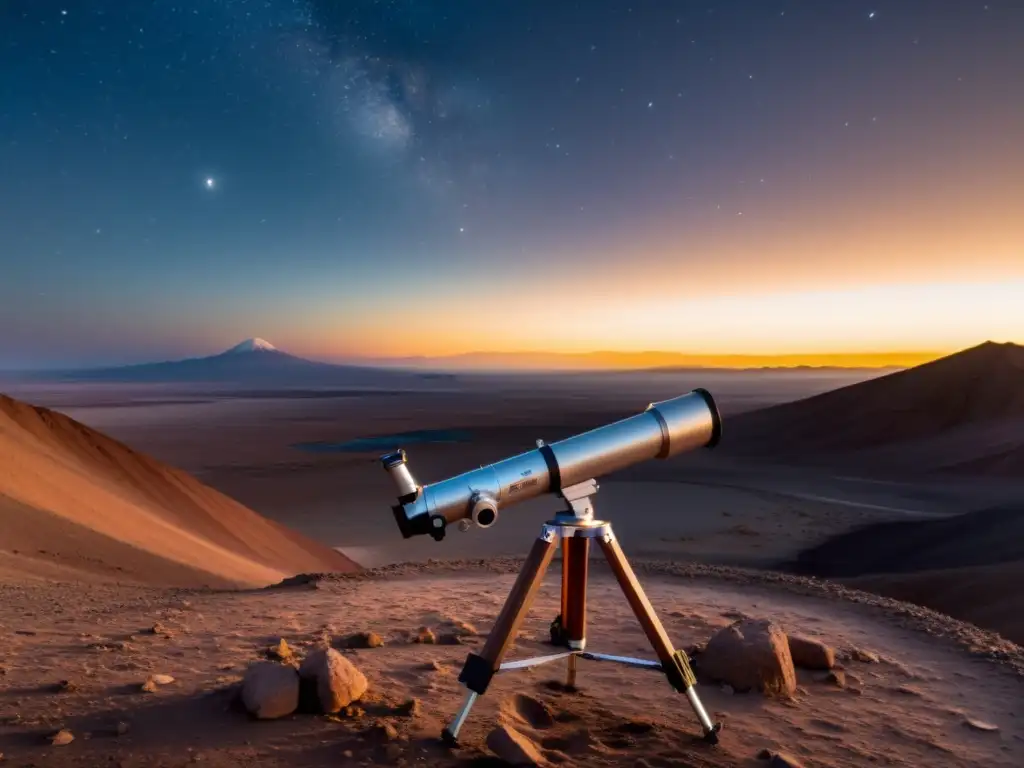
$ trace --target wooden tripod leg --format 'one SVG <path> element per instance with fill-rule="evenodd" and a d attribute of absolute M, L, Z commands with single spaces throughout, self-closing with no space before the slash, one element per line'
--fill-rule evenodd
<path fill-rule="evenodd" d="M 569 564 L 563 585 L 565 600 L 563 619 L 569 647 L 574 650 L 583 650 L 585 646 L 586 630 L 586 599 L 589 557 L 589 538 L 574 536 L 564 539 L 563 547 L 569 556 Z"/>
<path fill-rule="evenodd" d="M 552 559 L 558 540 L 554 532 L 545 528 L 540 537 L 535 541 L 480 654 L 469 653 L 458 679 L 468 690 L 464 703 L 453 720 L 442 732 L 442 740 L 450 746 L 457 746 L 459 732 L 464 724 L 477 697 L 484 694 L 527 613 Z"/>
<path fill-rule="evenodd" d="M 569 590 L 569 581 L 570 563 L 572 555 L 571 549 L 569 545 L 571 538 L 562 538 L 561 542 L 562 562 L 561 598 L 560 605 L 560 612 L 561 626 L 564 626 L 568 612 Z"/>
<path fill-rule="evenodd" d="M 504 605 L 479 654 L 470 653 L 458 681 L 482 696 L 500 664 L 527 613 L 538 590 L 557 546 L 557 536 L 546 532 L 535 541 Z"/>
<path fill-rule="evenodd" d="M 599 539 L 601 547 L 632 610 L 660 661 L 670 684 L 679 692 L 686 695 L 701 724 L 706 740 L 717 744 L 717 734 L 721 726 L 712 723 L 695 691 L 696 679 L 685 652 L 674 650 L 672 643 L 643 590 L 615 537 L 610 530 L 607 535 Z"/>
<path fill-rule="evenodd" d="M 563 539 L 563 551 L 568 557 L 568 564 L 563 573 L 563 622 L 566 644 L 572 651 L 583 651 L 586 644 L 586 599 L 590 544 L 590 539 L 585 537 L 571 536 Z M 567 658 L 566 688 L 573 691 L 576 687 L 577 657 L 575 653 Z"/>

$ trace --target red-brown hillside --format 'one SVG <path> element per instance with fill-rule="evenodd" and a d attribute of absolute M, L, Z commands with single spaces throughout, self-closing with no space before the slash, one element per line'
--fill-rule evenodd
<path fill-rule="evenodd" d="M 147 583 L 263 586 L 299 572 L 316 570 L 351 571 L 359 567 L 339 553 L 272 522 L 185 473 L 138 452 L 58 412 L 34 406 L 0 395 L 0 565 L 8 570 L 87 572 Z"/>

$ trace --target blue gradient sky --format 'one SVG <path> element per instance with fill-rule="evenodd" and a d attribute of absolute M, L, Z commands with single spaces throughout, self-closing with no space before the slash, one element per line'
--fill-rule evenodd
<path fill-rule="evenodd" d="M 257 334 L 295 352 L 326 358 L 497 350 L 666 349 L 731 353 L 954 348 L 987 338 L 1024 339 L 1024 215 L 1023 3 L 1018 2 L 809 0 L 556 2 L 538 0 L 338 2 L 310 0 L 6 0 L 0 14 L 0 367 L 142 361 L 209 353 Z"/>

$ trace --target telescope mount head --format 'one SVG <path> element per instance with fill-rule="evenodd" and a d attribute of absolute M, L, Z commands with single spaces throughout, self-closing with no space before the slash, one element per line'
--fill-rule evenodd
<path fill-rule="evenodd" d="M 562 519 L 570 519 L 576 523 L 589 523 L 593 521 L 594 517 L 593 497 L 599 489 L 599 485 L 595 479 L 590 479 L 562 489 L 558 494 L 566 503 L 567 509 L 557 516 Z"/>

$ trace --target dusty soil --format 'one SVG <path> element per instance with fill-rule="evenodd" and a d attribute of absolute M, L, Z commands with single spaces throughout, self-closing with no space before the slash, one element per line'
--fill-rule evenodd
<path fill-rule="evenodd" d="M 474 710 L 462 734 L 463 747 L 451 752 L 438 743 L 438 734 L 463 697 L 457 677 L 467 652 L 479 647 L 512 584 L 517 560 L 396 565 L 360 574 L 296 580 L 296 585 L 242 592 L 166 590 L 110 585 L 27 583 L 0 585 L 0 748 L 11 765 L 132 766 L 486 765 L 496 761 L 486 746 L 487 732 L 503 722 L 532 739 L 550 764 L 598 766 L 755 766 L 760 749 L 784 750 L 809 766 L 915 765 L 1014 766 L 1024 763 L 1024 650 L 991 634 L 922 609 L 820 581 L 737 570 L 652 562 L 635 564 L 651 600 L 678 647 L 700 642 L 741 616 L 770 617 L 787 629 L 823 638 L 838 650 L 847 680 L 843 689 L 822 681 L 819 673 L 800 671 L 798 695 L 790 701 L 733 693 L 704 680 L 698 690 L 708 710 L 725 723 L 721 744 L 713 749 L 695 739 L 699 730 L 687 704 L 654 672 L 582 661 L 578 693 L 560 691 L 564 662 L 499 675 Z M 345 651 L 370 680 L 370 690 L 359 711 L 339 717 L 298 714 L 272 723 L 252 721 L 232 704 L 242 670 L 282 637 L 300 654 L 327 641 L 343 648 L 350 633 L 378 632 L 383 647 Z M 651 658 L 651 653 L 613 579 L 595 564 L 589 597 L 590 650 Z M 558 609 L 557 569 L 549 577 L 508 658 L 550 654 L 546 626 Z M 454 645 L 410 642 L 420 626 L 430 627 L 442 641 L 458 627 L 470 634 Z M 139 686 L 152 674 L 169 674 L 175 681 L 147 694 Z M 64 727 L 74 735 L 72 743 L 54 747 L 46 738 Z M 877 653 L 878 664 L 849 659 L 853 648 Z"/>

